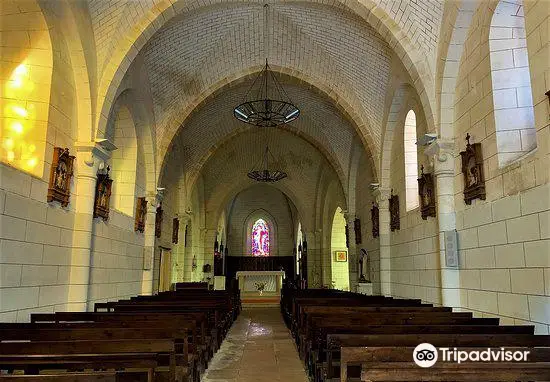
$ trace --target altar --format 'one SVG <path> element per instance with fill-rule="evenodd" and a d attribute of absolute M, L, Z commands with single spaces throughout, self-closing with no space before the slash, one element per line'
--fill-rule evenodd
<path fill-rule="evenodd" d="M 238 271 L 236 274 L 240 291 L 242 307 L 278 306 L 280 303 L 280 296 L 282 285 L 282 281 L 285 276 L 285 271 Z"/>

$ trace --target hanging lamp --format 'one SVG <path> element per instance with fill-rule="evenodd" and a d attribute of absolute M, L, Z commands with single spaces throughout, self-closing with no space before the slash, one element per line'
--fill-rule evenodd
<path fill-rule="evenodd" d="M 267 42 L 268 4 L 265 4 L 264 39 L 264 45 L 266 53 L 265 66 L 255 79 L 243 99 L 243 102 L 234 108 L 234 116 L 239 120 L 246 123 L 261 127 L 274 127 L 292 122 L 300 116 L 300 111 L 298 107 L 294 105 L 282 86 L 278 81 L 274 73 L 269 66 L 267 57 L 269 50 Z"/>
<path fill-rule="evenodd" d="M 259 182 L 269 182 L 273 183 L 283 179 L 287 177 L 287 175 L 284 171 L 276 170 L 269 170 L 269 161 L 270 157 L 274 160 L 273 154 L 270 151 L 267 145 L 266 146 L 263 157 L 259 165 L 261 166 L 255 166 L 253 170 L 247 173 L 247 176 L 252 179 Z"/>

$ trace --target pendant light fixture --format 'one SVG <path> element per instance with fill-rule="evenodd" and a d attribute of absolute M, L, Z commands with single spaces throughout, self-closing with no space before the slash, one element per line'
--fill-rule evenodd
<path fill-rule="evenodd" d="M 267 145 L 266 146 L 263 157 L 259 165 L 255 166 L 252 171 L 248 172 L 247 176 L 252 179 L 259 182 L 268 182 L 272 183 L 283 179 L 287 177 L 287 175 L 284 171 L 276 170 L 269 170 L 269 161 L 270 157 L 274 162 L 275 160 L 273 155 L 270 151 Z"/>
<path fill-rule="evenodd" d="M 269 52 L 268 40 L 267 36 L 268 30 L 268 18 L 269 6 L 265 3 L 264 32 L 264 47 L 266 54 L 265 65 L 263 69 L 255 79 L 243 99 L 243 102 L 234 108 L 234 116 L 240 121 L 261 127 L 274 127 L 292 122 L 300 116 L 300 111 L 298 107 L 294 105 L 282 86 L 278 81 L 274 73 L 269 66 L 267 57 Z"/>

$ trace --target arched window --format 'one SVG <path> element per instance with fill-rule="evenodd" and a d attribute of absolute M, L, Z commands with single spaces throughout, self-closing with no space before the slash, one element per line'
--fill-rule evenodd
<path fill-rule="evenodd" d="M 499 163 L 501 167 L 506 165 L 532 150 L 536 148 L 536 130 L 534 124 L 534 116 L 524 18 L 524 10 L 521 0 L 499 1 L 492 18 L 489 37 L 491 73 L 497 148 Z"/>
<path fill-rule="evenodd" d="M 270 241 L 269 228 L 267 224 L 264 219 L 259 218 L 254 224 L 252 228 L 251 236 L 252 248 L 252 256 L 270 256 Z"/>
<path fill-rule="evenodd" d="M 416 139 L 417 141 L 416 132 L 416 116 L 413 110 L 410 110 L 406 116 L 404 130 L 404 147 L 405 169 L 406 206 L 407 211 L 417 208 L 419 206 L 418 185 L 418 165 Z"/>

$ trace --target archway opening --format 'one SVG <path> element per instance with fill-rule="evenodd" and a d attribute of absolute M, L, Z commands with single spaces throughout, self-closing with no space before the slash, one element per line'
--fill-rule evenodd
<path fill-rule="evenodd" d="M 519 0 L 503 0 L 498 3 L 490 24 L 489 42 L 492 86 L 497 148 L 499 164 L 501 168 L 536 148 L 536 133 L 527 47 L 523 3 Z"/>
<path fill-rule="evenodd" d="M 418 186 L 418 159 L 416 142 L 417 138 L 416 122 L 416 113 L 411 109 L 406 116 L 404 128 L 404 149 L 405 171 L 406 201 L 406 210 L 409 211 L 419 207 Z"/>
<path fill-rule="evenodd" d="M 350 284 L 349 279 L 348 250 L 346 240 L 346 222 L 342 210 L 339 206 L 335 212 L 333 220 L 331 235 L 331 256 L 332 288 L 336 289 L 349 291 Z"/>

